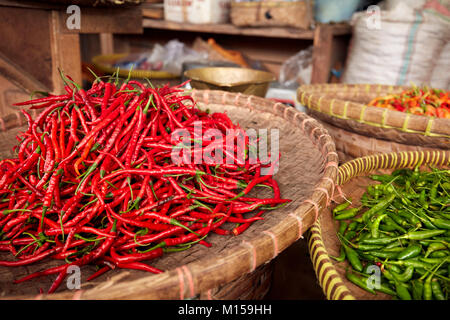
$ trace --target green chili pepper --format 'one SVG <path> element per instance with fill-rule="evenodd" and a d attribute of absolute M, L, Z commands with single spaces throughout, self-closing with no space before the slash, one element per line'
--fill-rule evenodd
<path fill-rule="evenodd" d="M 369 254 L 371 253 L 359 251 L 358 254 L 361 258 L 362 259 L 368 261 L 377 261 L 378 258 L 377 258 L 373 256 Z"/>
<path fill-rule="evenodd" d="M 420 210 L 416 210 L 416 216 L 426 228 L 431 229 L 438 229 L 429 219 L 429 218 L 425 213 L 423 210 L 419 209 Z"/>
<path fill-rule="evenodd" d="M 387 211 L 387 214 L 389 219 L 386 219 L 386 221 L 391 221 L 397 225 L 403 227 L 408 227 L 409 225 L 409 224 L 405 219 L 398 215 L 393 212 Z"/>
<path fill-rule="evenodd" d="M 440 251 L 435 251 L 430 254 L 429 257 L 432 258 L 442 258 L 448 256 L 450 253 L 450 251 L 448 250 L 438 250 Z"/>
<path fill-rule="evenodd" d="M 396 294 L 396 293 L 388 284 L 382 283 L 377 283 L 377 284 L 372 286 L 374 290 L 380 292 L 390 295 L 395 296 Z M 369 286 L 368 281 L 369 277 L 370 276 L 361 276 L 361 279 L 368 288 Z M 369 267 L 369 265 L 366 266 Z"/>
<path fill-rule="evenodd" d="M 382 273 L 386 278 L 387 279 L 390 281 L 395 282 L 396 280 L 390 271 L 385 268 L 386 269 L 382 270 Z"/>
<path fill-rule="evenodd" d="M 345 234 L 344 238 L 348 240 L 352 240 L 357 234 L 357 232 L 355 231 L 349 231 Z"/>
<path fill-rule="evenodd" d="M 358 215 L 360 209 L 358 208 L 351 208 L 353 209 L 349 209 L 338 212 L 334 218 L 336 220 L 347 220 L 352 218 Z"/>
<path fill-rule="evenodd" d="M 357 242 L 362 242 L 364 240 L 369 239 L 371 238 L 371 234 L 367 232 L 359 232 L 359 234 L 357 238 L 354 240 Z"/>
<path fill-rule="evenodd" d="M 405 234 L 397 238 L 400 239 L 419 240 L 421 240 L 434 237 L 442 234 L 446 232 L 446 230 L 429 230 L 425 231 L 413 231 Z"/>
<path fill-rule="evenodd" d="M 428 208 L 428 204 L 426 200 L 426 193 L 425 189 L 421 191 L 419 198 L 419 202 L 424 209 L 427 209 Z"/>
<path fill-rule="evenodd" d="M 411 266 L 415 268 L 418 268 L 431 269 L 433 265 L 422 261 L 412 260 L 401 260 L 397 261 L 387 261 L 386 264 L 392 264 L 397 265 L 402 267 L 406 267 Z"/>
<path fill-rule="evenodd" d="M 390 259 L 397 259 L 395 258 L 399 255 L 398 254 L 397 252 L 392 252 L 380 251 L 372 250 L 374 251 L 370 251 L 370 253 L 371 255 L 379 258 Z"/>
<path fill-rule="evenodd" d="M 371 228 L 371 232 L 372 238 L 378 238 L 379 236 L 379 226 L 382 220 L 387 216 L 386 214 L 382 214 L 376 218 L 372 224 Z"/>
<path fill-rule="evenodd" d="M 436 299 L 437 300 L 446 300 L 445 296 L 444 295 L 439 282 L 438 279 L 434 278 L 431 281 L 431 287 L 433 295 Z"/>
<path fill-rule="evenodd" d="M 428 219 L 430 220 L 432 224 L 438 228 L 440 228 L 450 230 L 450 221 L 438 218 L 433 218 L 429 217 Z"/>
<path fill-rule="evenodd" d="M 387 197 L 387 198 L 382 201 L 381 201 L 375 205 L 365 212 L 364 213 L 362 217 L 363 217 L 363 221 L 367 222 L 372 216 L 378 212 L 387 208 L 391 202 L 395 199 L 396 195 L 394 194 L 392 194 Z"/>
<path fill-rule="evenodd" d="M 375 287 L 375 290 L 389 295 L 394 296 L 396 295 L 396 292 L 389 287 L 389 285 L 382 283 L 377 287 Z"/>
<path fill-rule="evenodd" d="M 398 282 L 396 284 L 396 292 L 398 297 L 402 300 L 412 300 L 412 298 L 407 287 L 406 287 L 404 283 Z"/>
<path fill-rule="evenodd" d="M 396 238 L 390 237 L 380 237 L 378 238 L 374 238 L 376 239 L 370 238 L 366 239 L 362 239 L 361 242 L 367 244 L 371 244 L 386 245 L 400 239 Z"/>
<path fill-rule="evenodd" d="M 402 282 L 406 282 L 412 279 L 414 272 L 414 267 L 410 266 L 408 266 L 403 273 L 400 274 L 396 272 L 392 271 L 391 272 L 394 277 L 399 281 Z"/>
<path fill-rule="evenodd" d="M 334 213 L 332 214 L 336 214 L 336 213 L 341 211 L 345 209 L 351 205 L 351 199 L 347 199 L 349 200 L 345 202 L 338 205 L 334 208 L 332 212 Z"/>
<path fill-rule="evenodd" d="M 390 243 L 383 248 L 386 250 L 388 250 L 392 248 L 399 247 L 403 247 L 407 245 L 407 241 L 405 240 L 397 240 L 399 241 L 395 241 Z"/>
<path fill-rule="evenodd" d="M 402 217 L 405 218 L 408 223 L 417 227 L 421 227 L 421 223 L 420 219 L 410 212 L 409 212 L 405 210 L 399 210 L 398 214 Z"/>
<path fill-rule="evenodd" d="M 439 183 L 438 181 L 437 183 L 433 184 L 432 188 L 430 189 L 429 198 L 431 199 L 435 199 L 437 195 L 437 190 Z"/>
<path fill-rule="evenodd" d="M 365 281 L 354 274 L 352 273 L 347 272 L 346 275 L 347 279 L 354 284 L 367 291 L 375 295 L 376 294 L 375 290 L 372 289 L 368 287 L 366 281 Z"/>
<path fill-rule="evenodd" d="M 424 284 L 423 292 L 423 296 L 424 300 L 432 300 L 432 288 L 431 284 L 432 276 L 434 275 L 429 275 L 425 281 Z"/>
<path fill-rule="evenodd" d="M 429 270 L 427 270 L 423 268 L 416 268 L 415 270 L 418 275 L 423 276 L 429 274 Z M 439 269 L 434 272 L 435 275 L 439 277 L 440 276 L 441 276 L 445 277 L 447 274 L 447 270 L 443 269 Z"/>
<path fill-rule="evenodd" d="M 383 221 L 385 225 L 385 226 L 389 226 L 394 229 L 392 231 L 396 230 L 402 233 L 406 233 L 407 232 L 403 227 L 398 224 L 391 218 L 389 214 L 384 218 L 384 220 Z M 403 221 L 406 223 L 406 221 L 402 220 Z"/>
<path fill-rule="evenodd" d="M 358 250 L 365 251 L 369 251 L 382 249 L 382 246 L 378 245 L 374 245 L 360 244 L 354 244 L 354 248 Z"/>
<path fill-rule="evenodd" d="M 341 221 L 339 225 L 339 231 L 338 229 L 339 234 L 344 235 L 346 230 L 347 230 L 348 224 L 347 222 L 343 221 Z"/>
<path fill-rule="evenodd" d="M 386 174 L 382 175 L 372 175 L 371 174 L 370 179 L 377 181 L 386 183 L 390 183 L 393 179 L 394 178 L 390 175 Z"/>
<path fill-rule="evenodd" d="M 450 262 L 450 256 L 444 256 L 446 257 L 438 258 L 420 258 L 420 260 L 426 263 L 434 264 Z"/>
<path fill-rule="evenodd" d="M 398 254 L 397 259 L 400 260 L 404 260 L 416 257 L 420 254 L 422 249 L 420 245 L 411 245 Z"/>
<path fill-rule="evenodd" d="M 352 221 L 348 226 L 347 230 L 351 231 L 356 230 L 357 230 L 359 223 L 356 221 Z"/>
<path fill-rule="evenodd" d="M 369 185 L 367 188 L 367 192 L 370 196 L 374 197 L 375 195 L 375 189 L 373 185 Z"/>
<path fill-rule="evenodd" d="M 379 230 L 387 232 L 395 231 L 397 230 L 395 226 L 389 223 L 385 223 L 387 224 L 380 224 L 379 229 Z"/>
<path fill-rule="evenodd" d="M 424 257 L 427 258 L 432 252 L 440 250 L 444 250 L 448 248 L 447 247 L 444 243 L 440 242 L 434 242 L 429 245 L 425 254 Z"/>
<path fill-rule="evenodd" d="M 383 250 L 383 251 L 388 252 L 393 252 L 400 253 L 404 251 L 405 250 L 404 248 L 400 246 L 395 246 L 397 247 L 392 247 L 388 248 L 384 247 Z"/>
<path fill-rule="evenodd" d="M 420 279 L 415 279 L 411 281 L 413 289 L 412 292 L 414 301 L 415 300 L 422 300 L 424 288 L 423 280 L 422 282 Z"/>
<path fill-rule="evenodd" d="M 349 247 L 345 245 L 343 245 L 344 247 L 345 253 L 348 260 L 351 266 L 357 271 L 362 272 L 363 270 L 363 266 L 358 256 L 358 254 L 356 251 Z"/>
<path fill-rule="evenodd" d="M 341 262 L 345 261 L 346 256 L 345 251 L 343 246 L 341 246 L 340 251 L 340 255 L 337 257 L 336 257 L 329 255 L 332 259 L 338 262 Z"/>
<path fill-rule="evenodd" d="M 390 265 L 385 265 L 384 267 L 390 271 L 393 271 L 397 273 L 402 273 L 402 269 L 399 267 L 398 266 L 389 264 Z"/>

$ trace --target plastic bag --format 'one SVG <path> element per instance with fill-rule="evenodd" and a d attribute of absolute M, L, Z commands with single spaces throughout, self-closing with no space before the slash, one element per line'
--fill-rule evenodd
<path fill-rule="evenodd" d="M 311 46 L 306 49 L 299 52 L 285 61 L 281 67 L 280 71 L 279 80 L 280 84 L 286 87 L 295 86 L 299 84 L 309 84 L 310 82 L 312 71 L 312 57 L 313 47 Z"/>
<path fill-rule="evenodd" d="M 141 52 L 139 53 L 133 53 L 129 54 L 122 58 L 114 62 L 114 67 L 127 70 L 133 69 L 134 70 L 138 69 L 139 70 L 160 70 L 163 64 L 154 64 L 154 65 L 147 63 L 148 56 L 152 53 L 150 52 Z"/>
<path fill-rule="evenodd" d="M 156 44 L 151 54 L 147 59 L 147 63 L 152 64 L 152 65 L 158 62 L 162 62 L 162 70 L 178 75 L 181 75 L 182 70 L 182 66 L 184 62 L 207 62 L 208 58 L 208 54 L 203 52 L 198 52 L 188 47 L 183 43 L 176 39 L 170 41 L 164 46 Z"/>
<path fill-rule="evenodd" d="M 156 44 L 152 51 L 130 54 L 114 63 L 114 67 L 118 67 L 122 69 L 165 71 L 177 75 L 181 75 L 183 62 L 196 62 L 203 63 L 208 61 L 208 54 L 204 52 L 198 52 L 188 47 L 183 43 L 175 39 L 170 41 L 164 45 Z"/>

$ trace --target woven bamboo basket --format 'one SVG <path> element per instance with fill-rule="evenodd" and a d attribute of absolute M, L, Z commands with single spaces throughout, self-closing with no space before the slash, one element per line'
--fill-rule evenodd
<path fill-rule="evenodd" d="M 347 262 L 337 262 L 328 256 L 339 256 L 340 243 L 336 235 L 338 224 L 332 217 L 331 211 L 337 205 L 331 205 L 320 217 L 308 231 L 308 245 L 313 266 L 320 285 L 328 300 L 347 300 L 351 299 L 366 300 L 381 300 L 390 299 L 389 295 L 378 293 L 374 295 L 363 290 L 347 280 L 345 276 L 345 269 L 349 266 Z M 411 151 L 407 152 L 392 153 L 373 155 L 355 159 L 344 164 L 339 168 L 338 183 L 335 202 L 339 203 L 344 201 L 343 197 L 352 198 L 355 204 L 360 205 L 357 201 L 366 190 L 366 186 L 374 182 L 367 176 L 375 173 L 387 173 L 399 168 L 431 165 L 442 168 L 450 168 L 450 151 Z"/>
<path fill-rule="evenodd" d="M 237 2 L 232 0 L 230 16 L 232 24 L 241 27 L 291 27 L 305 29 L 309 29 L 312 22 L 312 6 L 310 0 L 302 0 L 304 1 L 287 2 L 279 1 Z"/>
<path fill-rule="evenodd" d="M 408 151 L 431 151 L 436 149 L 404 144 L 374 138 L 348 131 L 325 122 L 321 122 L 324 127 L 334 139 L 336 146 L 337 152 L 339 156 L 339 160 L 341 164 L 351 160 L 373 154 L 374 153 L 386 153 Z"/>
<path fill-rule="evenodd" d="M 366 105 L 374 98 L 394 93 L 399 93 L 408 88 L 401 86 L 372 85 L 323 84 L 321 85 L 303 85 L 298 90 L 298 100 L 307 107 L 307 113 L 327 125 L 331 125 L 331 132 L 335 127 L 340 129 L 340 146 L 339 151 L 343 152 L 343 148 L 347 150 L 352 150 L 352 156 L 356 155 L 360 156 L 381 153 L 388 151 L 400 151 L 419 150 L 423 151 L 431 149 L 450 150 L 450 119 L 446 119 L 415 115 Z M 345 141 L 351 141 L 362 136 L 368 137 L 373 140 L 362 138 L 360 146 L 353 144 L 348 145 Z M 388 143 L 393 143 L 392 147 L 388 147 Z M 349 135 L 344 140 L 343 135 Z M 337 138 L 332 134 L 333 138 Z"/>
<path fill-rule="evenodd" d="M 129 75 L 131 78 L 142 79 L 148 78 L 151 79 L 171 79 L 178 78 L 178 76 L 169 72 L 163 71 L 142 70 L 136 69 L 133 70 L 116 68 L 112 66 L 115 62 L 127 56 L 127 54 L 112 54 L 108 55 L 99 55 L 92 58 L 92 62 L 95 67 L 99 70 L 107 74 L 115 74 L 118 70 L 118 76 L 122 78 L 127 78 Z"/>
<path fill-rule="evenodd" d="M 293 200 L 288 205 L 264 215 L 264 220 L 257 221 L 245 232 L 239 236 L 226 238 L 214 234 L 207 238 L 213 247 L 195 246 L 185 251 L 167 254 L 160 258 L 152 260 L 152 265 L 166 271 L 156 275 L 134 270 L 113 270 L 100 277 L 93 283 L 82 281 L 95 271 L 94 267 L 86 266 L 81 269 L 81 289 L 76 291 L 63 288 L 51 295 L 38 295 L 39 288 L 49 288 L 53 278 L 40 278 L 18 285 L 11 284 L 13 280 L 24 275 L 50 267 L 51 263 L 44 262 L 24 268 L 10 268 L 0 267 L 0 297 L 11 299 L 154 299 L 223 299 L 227 297 L 233 298 L 254 299 L 262 297 L 268 289 L 271 271 L 271 262 L 277 255 L 303 236 L 304 232 L 310 227 L 329 203 L 336 183 L 338 171 L 338 158 L 333 140 L 318 122 L 305 114 L 285 105 L 263 98 L 219 91 L 201 91 L 193 90 L 189 92 L 197 102 L 200 108 L 215 111 L 227 112 L 232 120 L 245 128 L 279 129 L 279 150 L 282 156 L 276 177 L 283 197 Z M 3 121 L 4 129 L 0 134 L 0 156 L 4 158 L 12 156 L 12 146 L 16 144 L 15 137 L 17 132 L 25 128 L 26 121 L 18 114 L 8 117 Z"/>

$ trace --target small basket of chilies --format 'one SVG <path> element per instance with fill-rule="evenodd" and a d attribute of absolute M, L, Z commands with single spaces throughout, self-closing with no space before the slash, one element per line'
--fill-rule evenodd
<path fill-rule="evenodd" d="M 450 150 L 450 92 L 436 88 L 364 84 L 314 84 L 301 86 L 298 90 L 298 99 L 307 109 L 307 113 L 320 121 L 329 132 L 335 141 L 341 162 L 373 154 L 408 151 L 441 150 Z"/>
<path fill-rule="evenodd" d="M 334 202 L 313 226 L 310 230 L 308 241 L 312 262 L 319 282 L 328 300 L 356 299 L 361 300 L 385 300 L 389 299 L 414 300 L 449 300 L 450 278 L 449 232 L 450 228 L 450 151 L 424 151 L 382 154 L 363 157 L 352 160 L 340 166 Z"/>

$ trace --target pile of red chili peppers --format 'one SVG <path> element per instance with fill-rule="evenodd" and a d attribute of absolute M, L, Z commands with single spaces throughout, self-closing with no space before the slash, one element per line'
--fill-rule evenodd
<path fill-rule="evenodd" d="M 371 101 L 368 105 L 371 106 L 387 108 L 393 110 L 419 115 L 424 115 L 433 117 L 450 119 L 450 91 L 446 91 L 424 87 L 420 88 L 414 86 L 413 88 L 404 91 L 396 95 L 393 94 L 377 98 Z"/>
<path fill-rule="evenodd" d="M 261 169 L 268 166 L 260 162 L 250 164 L 248 158 L 241 163 L 225 164 L 174 164 L 170 157 L 174 144 L 170 134 L 180 127 L 191 132 L 200 123 L 203 129 L 215 128 L 224 132 L 229 128 L 238 129 L 225 113 L 209 113 L 198 109 L 192 97 L 183 92 L 182 86 L 154 88 L 133 80 L 121 82 L 96 80 L 88 90 L 81 89 L 66 76 L 65 94 L 48 96 L 15 105 L 41 110 L 35 120 L 24 110 L 28 123 L 28 130 L 20 134 L 17 157 L 0 161 L 0 251 L 11 252 L 11 259 L 0 261 L 0 266 L 14 267 L 27 265 L 50 259 L 62 261 L 59 266 L 33 273 L 14 281 L 18 283 L 42 276 L 57 277 L 47 292 L 52 293 L 63 283 L 69 266 L 95 264 L 99 269 L 86 280 L 91 280 L 112 269 L 123 268 L 159 273 L 164 272 L 150 265 L 148 261 L 160 257 L 165 253 L 186 250 L 195 244 L 212 245 L 204 239 L 212 233 L 223 235 L 239 235 L 254 222 L 263 219 L 262 213 L 286 204 L 289 200 L 281 199 L 279 187 L 271 174 L 262 176 Z M 259 187 L 270 188 L 274 197 L 262 199 L 247 196 L 251 190 Z M 204 149 L 215 140 L 203 142 Z"/>

